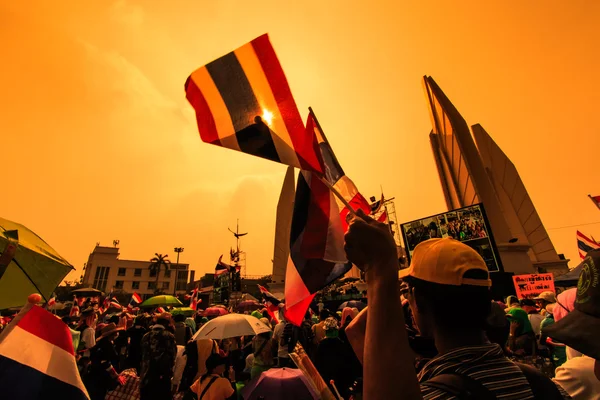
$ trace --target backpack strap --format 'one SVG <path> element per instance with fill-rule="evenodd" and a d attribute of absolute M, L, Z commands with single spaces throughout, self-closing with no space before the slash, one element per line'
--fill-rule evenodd
<path fill-rule="evenodd" d="M 445 374 L 438 375 L 423 383 L 423 385 L 436 389 L 441 390 L 449 394 L 453 395 L 462 400 L 495 400 L 497 399 L 495 395 L 481 383 L 469 376 L 455 373 L 447 373 Z"/>
<path fill-rule="evenodd" d="M 535 399 L 552 400 L 563 400 L 564 398 L 557 386 L 553 381 L 533 366 L 517 362 L 515 362 L 525 376 L 529 383 Z"/>
<path fill-rule="evenodd" d="M 208 390 L 212 385 L 218 378 L 217 376 L 213 376 L 210 381 L 204 389 L 198 398 L 198 400 L 201 400 L 204 396 Z"/>

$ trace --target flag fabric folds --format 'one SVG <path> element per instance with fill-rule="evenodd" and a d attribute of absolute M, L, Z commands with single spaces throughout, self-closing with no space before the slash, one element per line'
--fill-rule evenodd
<path fill-rule="evenodd" d="M 593 239 L 589 238 L 579 231 L 578 230 L 576 235 L 577 239 L 577 243 L 580 257 L 583 260 L 588 252 L 596 249 L 600 249 L 600 244 Z"/>
<path fill-rule="evenodd" d="M 325 184 L 312 173 L 307 171 L 301 171 L 298 178 L 290 238 L 290 257 L 286 271 L 285 294 L 286 319 L 295 324 L 300 324 L 315 293 L 347 272 L 351 267 L 344 250 L 344 233 L 339 207 L 332 193 Z"/>
<path fill-rule="evenodd" d="M 135 292 L 132 294 L 131 301 L 129 302 L 133 302 L 137 304 L 141 303 L 142 299 L 140 295 Z"/>
<path fill-rule="evenodd" d="M 268 313 L 270 317 L 276 321 L 277 324 L 279 321 L 277 314 L 279 310 L 279 304 L 282 302 L 277 298 L 264 287 L 260 285 L 258 285 L 259 290 L 262 296 Z"/>
<path fill-rule="evenodd" d="M 371 213 L 371 206 L 368 201 L 364 198 L 350 178 L 346 176 L 325 136 L 321 130 L 312 111 L 310 111 L 306 125 L 307 135 L 311 135 L 315 138 L 319 151 L 319 156 L 323 171 L 324 177 L 331 185 L 350 205 L 355 211 L 362 209 L 367 216 Z M 344 231 L 346 231 L 348 227 L 346 219 L 349 213 L 348 209 L 339 198 L 335 197 L 335 200 L 338 205 Z"/>
<path fill-rule="evenodd" d="M 266 33 L 230 53 L 194 71 L 188 78 L 185 84 L 186 97 L 195 110 L 198 128 L 201 138 L 204 142 L 239 151 L 306 170 L 320 171 L 320 166 L 311 136 L 307 136 L 303 123 L 282 68 Z"/>
<path fill-rule="evenodd" d="M 286 272 L 285 297 L 285 315 L 287 320 L 297 325 L 301 323 L 317 291 L 323 288 L 349 271 L 352 265 L 347 260 L 344 248 L 344 234 L 348 228 L 347 217 L 350 211 L 346 206 L 328 187 L 333 187 L 355 211 L 361 209 L 368 216 L 371 212 L 371 206 L 354 184 L 345 174 L 311 110 L 306 124 L 307 136 L 312 135 L 316 144 L 323 174 L 307 171 L 301 171 L 298 178 L 290 238 L 290 255 Z M 321 176 L 329 185 L 321 181 Z"/>
<path fill-rule="evenodd" d="M 52 397 L 60 393 L 60 398 L 67 400 L 79 400 L 90 399 L 81 379 L 76 364 L 72 334 L 67 325 L 47 311 L 36 305 L 28 304 L 0 336 L 0 383 L 2 398 L 11 399 L 32 399 Z"/>

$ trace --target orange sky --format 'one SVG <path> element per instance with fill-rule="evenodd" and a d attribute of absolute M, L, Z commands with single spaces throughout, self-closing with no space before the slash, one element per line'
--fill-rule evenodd
<path fill-rule="evenodd" d="M 168 253 L 174 261 L 173 246 L 186 247 L 181 259 L 201 274 L 212 270 L 219 256 L 235 243 L 226 229 L 240 218 L 242 230 L 250 232 L 242 247 L 248 252 L 248 274 L 267 274 L 271 271 L 276 203 L 286 166 L 202 143 L 182 88 L 191 71 L 268 31 L 303 116 L 312 105 L 344 169 L 366 196 L 378 195 L 381 183 L 387 196 L 395 196 L 399 221 L 407 221 L 446 210 L 428 138 L 431 126 L 420 77 L 431 74 L 471 125 L 480 122 L 516 165 L 558 252 L 578 262 L 574 228 L 556 230 L 551 228 L 600 221 L 600 215 L 586 194 L 600 194 L 595 162 L 600 140 L 597 118 L 600 101 L 599 2 L 594 0 L 529 2 L 433 1 L 410 2 L 306 1 L 300 2 L 244 1 L 72 1 L 50 2 L 39 0 L 24 5 L 6 1 L 0 3 L 0 45 L 2 56 L 0 124 L 4 171 L 2 217 L 26 224 L 79 269 L 69 277 L 76 279 L 96 242 L 111 246 L 113 238 L 121 240 L 121 258 L 150 259 L 155 252 Z M 600 237 L 600 224 L 580 227 L 583 232 Z"/>

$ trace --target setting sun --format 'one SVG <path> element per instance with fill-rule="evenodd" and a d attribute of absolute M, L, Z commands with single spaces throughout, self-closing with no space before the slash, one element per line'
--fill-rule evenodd
<path fill-rule="evenodd" d="M 266 109 L 263 109 L 263 113 L 262 118 L 269 126 L 272 125 L 273 117 L 274 117 L 273 113 Z"/>

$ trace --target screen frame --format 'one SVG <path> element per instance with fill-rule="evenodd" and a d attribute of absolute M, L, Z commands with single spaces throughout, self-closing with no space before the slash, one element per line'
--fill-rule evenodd
<path fill-rule="evenodd" d="M 406 235 L 405 226 L 408 225 L 431 218 L 437 217 L 475 207 L 479 207 L 485 224 L 487 229 L 488 238 L 490 242 L 496 265 L 498 269 L 493 271 L 488 269 L 489 273 L 504 272 L 502 261 L 492 231 L 483 203 L 476 203 L 471 205 L 428 216 L 411 221 L 400 224 L 400 228 L 405 247 L 407 265 L 410 266 L 412 256 L 408 246 L 408 239 Z"/>

